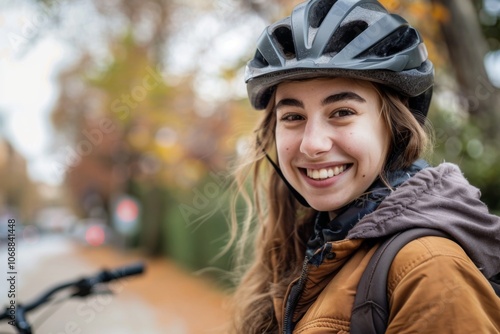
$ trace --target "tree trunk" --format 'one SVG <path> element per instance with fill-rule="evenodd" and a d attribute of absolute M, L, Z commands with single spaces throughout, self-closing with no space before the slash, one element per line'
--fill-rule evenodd
<path fill-rule="evenodd" d="M 489 80 L 484 64 L 484 57 L 488 51 L 488 46 L 482 33 L 473 3 L 469 0 L 430 0 L 434 3 L 439 4 L 448 9 L 450 16 L 449 20 L 441 23 L 441 29 L 449 54 L 450 60 L 458 82 L 460 90 L 471 116 L 471 121 L 475 123 L 489 135 L 493 138 L 499 138 L 500 122 L 500 90 L 494 87 Z"/>

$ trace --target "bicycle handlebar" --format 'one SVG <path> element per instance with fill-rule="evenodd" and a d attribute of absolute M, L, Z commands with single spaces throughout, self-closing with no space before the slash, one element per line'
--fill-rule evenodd
<path fill-rule="evenodd" d="M 140 263 L 135 264 L 126 266 L 114 269 L 115 270 L 103 270 L 98 274 L 94 276 L 86 278 L 81 279 L 77 281 L 72 284 L 79 290 L 72 295 L 82 297 L 87 295 L 91 293 L 94 285 L 101 283 L 106 283 L 115 280 L 121 279 L 130 276 L 137 275 L 143 273 L 144 269 L 144 264 Z"/>
<path fill-rule="evenodd" d="M 15 324 L 20 333 L 27 334 L 31 334 L 32 330 L 27 320 L 25 315 L 30 311 L 49 301 L 54 294 L 62 290 L 69 288 L 74 288 L 77 290 L 71 294 L 70 297 L 84 297 L 93 293 L 93 287 L 98 284 L 105 283 L 115 280 L 122 279 L 126 277 L 142 274 L 145 269 L 145 265 L 141 262 L 109 270 L 105 269 L 95 275 L 81 278 L 77 280 L 64 283 L 58 285 L 49 290 L 33 301 L 24 305 L 21 304 L 17 305 L 15 315 Z M 4 312 L 0 316 L 0 321 L 9 318 L 11 309 L 6 307 Z"/>

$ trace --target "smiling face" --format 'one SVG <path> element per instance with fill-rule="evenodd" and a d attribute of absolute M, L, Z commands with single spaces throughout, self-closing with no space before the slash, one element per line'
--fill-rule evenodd
<path fill-rule="evenodd" d="M 276 144 L 280 168 L 288 181 L 307 201 L 315 210 L 333 212 L 362 195 L 378 176 L 384 165 L 390 142 L 390 134 L 381 114 L 381 103 L 379 95 L 373 86 L 367 82 L 341 78 L 322 78 L 305 81 L 286 82 L 279 84 L 276 91 L 275 110 L 277 118 L 276 129 Z"/>

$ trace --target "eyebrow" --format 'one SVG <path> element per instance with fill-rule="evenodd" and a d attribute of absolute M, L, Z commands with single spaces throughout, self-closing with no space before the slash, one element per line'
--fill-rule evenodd
<path fill-rule="evenodd" d="M 295 107 L 304 108 L 304 106 L 303 102 L 296 99 L 288 98 L 286 98 L 281 100 L 275 105 L 274 109 L 276 110 L 283 106 L 290 106 Z"/>
<path fill-rule="evenodd" d="M 323 106 L 341 101 L 349 100 L 353 100 L 359 102 L 364 103 L 367 101 L 356 93 L 347 91 L 348 92 L 342 92 L 331 95 L 322 100 L 321 104 Z M 290 106 L 295 107 L 304 108 L 303 102 L 299 100 L 291 98 L 286 98 L 279 101 L 276 105 L 274 109 L 276 110 L 283 106 Z"/>
<path fill-rule="evenodd" d="M 367 101 L 366 100 L 357 94 L 353 92 L 342 92 L 340 93 L 334 94 L 327 97 L 322 101 L 322 105 L 324 106 L 328 104 L 334 103 L 339 101 L 348 100 L 353 100 L 359 102 L 364 103 Z"/>

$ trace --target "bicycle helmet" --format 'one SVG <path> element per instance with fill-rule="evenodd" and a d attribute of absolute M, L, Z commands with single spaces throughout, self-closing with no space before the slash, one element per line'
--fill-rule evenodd
<path fill-rule="evenodd" d="M 383 84 L 409 97 L 409 106 L 414 115 L 419 112 L 423 117 L 416 117 L 421 121 L 426 117 L 431 98 L 434 74 L 433 65 L 429 60 L 426 48 L 419 33 L 403 18 L 395 14 L 390 14 L 377 0 L 310 0 L 295 7 L 291 15 L 267 27 L 259 38 L 257 50 L 253 59 L 249 61 L 246 68 L 245 77 L 250 102 L 255 109 L 265 109 L 275 89 L 276 85 L 285 80 L 319 77 L 320 76 L 345 77 L 366 80 Z"/>

